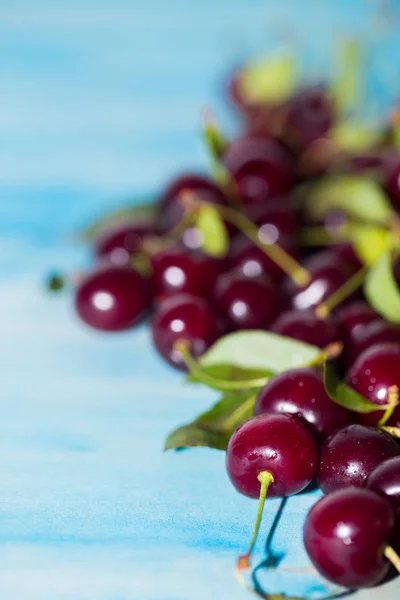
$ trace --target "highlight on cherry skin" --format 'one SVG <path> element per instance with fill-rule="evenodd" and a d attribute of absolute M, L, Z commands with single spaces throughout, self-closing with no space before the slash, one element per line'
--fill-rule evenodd
<path fill-rule="evenodd" d="M 266 497 L 284 497 L 299 493 L 309 485 L 316 475 L 318 464 L 318 450 L 313 438 L 305 426 L 296 417 L 282 414 L 263 414 L 250 419 L 236 429 L 229 442 L 226 453 L 226 467 L 229 478 L 236 489 L 241 493 L 252 498 L 260 498 L 255 527 L 248 552 L 239 558 L 238 569 L 248 568 L 252 551 L 257 537 Z"/>
<path fill-rule="evenodd" d="M 351 589 L 356 589 L 374 586 L 382 582 L 389 570 L 392 561 L 399 570 L 400 560 L 390 544 L 395 525 L 395 516 L 391 506 L 387 500 L 370 490 L 350 487 L 333 492 L 320 499 L 311 509 L 306 519 L 303 534 L 305 547 L 311 561 L 320 574 L 333 583 Z"/>

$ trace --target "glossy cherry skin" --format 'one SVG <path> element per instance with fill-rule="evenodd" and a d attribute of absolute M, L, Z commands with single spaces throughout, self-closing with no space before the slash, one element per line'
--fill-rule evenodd
<path fill-rule="evenodd" d="M 283 283 L 283 292 L 286 297 L 289 308 L 300 310 L 312 308 L 323 302 L 345 283 L 349 276 L 342 267 L 332 261 L 329 253 L 322 253 L 302 262 L 304 266 L 309 272 L 312 280 L 307 285 L 300 287 L 295 284 L 291 279 L 286 278 Z"/>
<path fill-rule="evenodd" d="M 309 146 L 313 142 L 318 139 L 325 136 L 333 123 L 334 117 L 334 113 L 332 103 L 325 91 L 322 87 L 315 86 L 301 90 L 290 99 L 287 106 L 286 122 L 285 126 L 284 137 L 295 147 L 299 149 L 303 149 Z"/>
<path fill-rule="evenodd" d="M 220 276 L 217 281 L 214 292 L 214 306 L 216 310 L 226 322 L 229 330 L 248 329 L 264 329 L 268 327 L 279 311 L 279 301 L 276 290 L 271 280 L 266 277 L 255 279 L 250 279 L 232 271 Z"/>
<path fill-rule="evenodd" d="M 153 256 L 151 260 L 153 269 L 152 280 L 154 294 L 157 300 L 179 293 L 188 293 L 196 296 L 205 297 L 209 295 L 213 289 L 217 278 L 223 269 L 223 265 L 222 261 L 215 260 L 200 253 L 189 253 L 175 248 L 175 249 L 165 251 Z"/>
<path fill-rule="evenodd" d="M 374 345 L 387 343 L 400 344 L 400 325 L 395 323 L 389 323 L 379 318 L 371 321 L 361 328 L 357 329 L 348 341 L 346 352 L 347 366 L 351 366 L 363 352 Z"/>
<path fill-rule="evenodd" d="M 150 283 L 131 268 L 122 266 L 106 266 L 86 276 L 79 284 L 75 293 L 75 309 L 82 320 L 93 328 L 108 331 L 117 331 L 127 329 L 135 325 L 143 318 L 150 307 L 151 299 Z"/>
<path fill-rule="evenodd" d="M 155 234 L 153 223 L 148 221 L 128 220 L 103 230 L 98 236 L 95 241 L 95 255 L 100 258 L 107 257 L 112 264 L 126 265 L 132 254 L 140 250 L 141 243 L 145 237 Z"/>
<path fill-rule="evenodd" d="M 179 352 L 174 349 L 174 344 L 178 339 L 190 342 L 190 353 L 197 358 L 203 354 L 216 340 L 222 333 L 220 324 L 205 301 L 185 293 L 168 298 L 161 303 L 154 314 L 151 325 L 153 342 L 158 352 L 169 364 L 181 370 L 187 370 Z"/>
<path fill-rule="evenodd" d="M 260 483 L 257 478 L 261 471 L 269 471 L 274 479 L 268 490 L 268 497 L 277 497 L 293 495 L 303 490 L 315 477 L 318 460 L 318 452 L 312 436 L 300 421 L 294 417 L 287 415 L 281 415 L 263 414 L 250 419 L 240 426 L 231 437 L 226 454 L 226 466 L 228 474 L 235 488 L 241 493 L 249 497 L 258 498 L 260 491 Z"/>
<path fill-rule="evenodd" d="M 373 470 L 367 478 L 365 482 L 365 487 L 374 491 L 387 499 L 391 504 L 391 505 L 397 515 L 400 508 L 400 456 L 398 456 L 387 460 L 382 463 Z"/>
<path fill-rule="evenodd" d="M 356 301 L 338 308 L 336 314 L 336 318 L 342 338 L 346 343 L 353 339 L 357 332 L 361 331 L 361 327 L 367 324 L 377 320 L 378 316 L 376 312 L 366 303 L 362 301 Z"/>
<path fill-rule="evenodd" d="M 291 310 L 280 314 L 270 327 L 270 331 L 285 336 L 302 341 L 309 344 L 323 348 L 336 341 L 340 341 L 340 334 L 333 320 L 329 319 L 318 319 L 313 310 Z"/>
<path fill-rule="evenodd" d="M 255 406 L 255 414 L 271 413 L 276 414 L 291 414 L 300 419 L 313 435 L 317 441 L 321 442 L 336 430 L 354 422 L 355 416 L 351 412 L 335 403 L 331 400 L 325 391 L 322 374 L 311 368 L 290 370 L 274 376 L 258 394 Z"/>
<path fill-rule="evenodd" d="M 389 543 L 394 526 L 394 515 L 388 501 L 371 491 L 365 489 L 349 488 L 334 492 L 322 498 L 313 506 L 306 519 L 303 534 L 305 547 L 312 562 L 321 575 L 336 584 L 351 589 L 370 587 L 380 583 L 389 571 L 390 564 L 384 555 L 385 548 Z"/>
<path fill-rule="evenodd" d="M 245 138 L 232 143 L 228 148 L 223 158 L 225 165 L 235 179 L 239 195 L 245 205 L 256 204 L 264 205 L 274 198 L 287 194 L 293 186 L 294 182 L 293 174 L 291 170 L 290 162 L 282 148 L 278 143 L 271 139 Z"/>
<path fill-rule="evenodd" d="M 320 458 L 319 485 L 326 494 L 348 486 L 361 487 L 369 474 L 380 464 L 384 461 L 400 454 L 400 448 L 393 439 L 386 434 L 372 427 L 358 424 L 353 424 L 345 427 L 332 434 L 322 445 Z"/>
<path fill-rule="evenodd" d="M 388 403 L 388 391 L 390 386 L 397 386 L 400 390 L 400 344 L 379 344 L 372 346 L 361 354 L 346 375 L 346 383 L 370 401 L 378 406 L 383 405 Z M 360 421 L 364 423 L 373 425 L 377 424 L 385 412 L 381 410 L 374 412 L 360 415 Z M 394 411 L 387 424 L 396 426 L 400 426 L 400 404 Z"/>
<path fill-rule="evenodd" d="M 255 278 L 266 275 L 277 282 L 281 281 L 284 275 L 280 267 L 262 250 L 250 240 L 241 235 L 233 239 L 230 247 L 229 260 L 232 269 L 239 272 L 246 277 L 251 278 Z M 279 244 L 287 253 L 294 257 L 295 255 L 291 241 L 287 238 L 281 238 Z"/>

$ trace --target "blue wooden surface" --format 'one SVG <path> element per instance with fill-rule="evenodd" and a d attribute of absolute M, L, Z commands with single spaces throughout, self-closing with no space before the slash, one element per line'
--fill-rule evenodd
<path fill-rule="evenodd" d="M 221 79 L 240 58 L 290 42 L 303 55 L 305 64 L 317 75 L 326 65 L 335 35 L 359 33 L 370 38 L 370 111 L 375 115 L 398 95 L 397 67 L 400 57 L 396 16 L 399 3 L 389 3 L 390 22 L 371 30 L 377 3 L 358 0 L 272 2 L 268 0 L 148 0 L 74 0 L 56 2 L 48 0 L 0 0 L 0 490 L 0 593 L 2 600 L 165 600 L 244 599 L 249 596 L 232 579 L 233 558 L 245 548 L 256 505 L 236 493 L 226 479 L 223 454 L 207 450 L 162 454 L 162 441 L 169 430 L 209 406 L 213 393 L 181 384 L 181 377 L 164 365 L 152 350 L 146 325 L 130 333 L 107 336 L 90 331 L 75 320 L 69 296 L 50 298 L 41 289 L 41 281 L 51 267 L 74 268 L 86 263 L 86 252 L 70 242 L 70 234 L 94 215 L 119 203 L 126 195 L 152 192 L 170 175 L 186 167 L 206 167 L 206 158 L 199 139 L 199 110 L 206 104 L 212 104 L 228 128 L 233 122 L 222 108 Z M 269 590 L 319 597 L 324 591 L 323 582 L 311 573 L 300 540 L 303 515 L 316 497 L 314 493 L 289 500 L 273 549 L 284 556 L 281 571 L 262 576 Z M 279 503 L 270 501 L 256 558 L 261 560 L 265 535 Z M 385 590 L 385 599 L 395 598 L 400 585 L 396 582 Z M 363 593 L 362 598 L 375 598 L 378 592 Z"/>

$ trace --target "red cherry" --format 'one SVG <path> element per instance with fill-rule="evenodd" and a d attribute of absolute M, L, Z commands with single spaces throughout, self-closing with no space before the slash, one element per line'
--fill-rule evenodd
<path fill-rule="evenodd" d="M 214 305 L 217 311 L 226 321 L 230 330 L 243 329 L 262 329 L 267 328 L 278 312 L 279 304 L 277 293 L 272 282 L 266 277 L 255 279 L 246 278 L 235 272 L 229 272 L 218 277 L 214 293 Z"/>
<path fill-rule="evenodd" d="M 264 204 L 279 196 L 284 195 L 290 191 L 294 183 L 289 161 L 281 146 L 273 140 L 254 138 L 245 138 L 232 143 L 228 148 L 224 156 L 225 165 L 235 179 L 239 195 L 245 204 Z"/>
<path fill-rule="evenodd" d="M 369 349 L 372 345 L 384 344 L 389 343 L 400 344 L 400 325 L 386 322 L 379 318 L 365 324 L 362 328 L 357 329 L 348 341 L 346 351 L 346 356 L 347 366 L 351 366 L 365 350 Z"/>
<path fill-rule="evenodd" d="M 353 589 L 373 586 L 381 582 L 388 572 L 390 565 L 384 554 L 394 527 L 394 515 L 388 502 L 373 492 L 365 489 L 348 488 L 334 492 L 320 499 L 309 512 L 304 525 L 304 543 L 308 554 L 315 567 L 324 577 L 338 585 Z"/>
<path fill-rule="evenodd" d="M 370 401 L 378 406 L 388 404 L 389 398 L 389 390 L 393 385 L 400 389 L 400 344 L 379 344 L 372 346 L 368 349 L 362 352 L 347 374 L 346 379 L 346 383 Z M 360 415 L 360 419 L 363 423 L 373 425 L 377 424 L 384 414 L 383 409 L 378 411 Z M 394 411 L 387 424 L 392 425 L 400 425 L 400 404 Z"/>
<path fill-rule="evenodd" d="M 238 428 L 231 438 L 227 449 L 226 464 L 228 474 L 234 486 L 240 493 L 255 498 L 259 497 L 261 485 L 258 477 L 261 472 L 267 471 L 271 473 L 273 480 L 268 491 L 269 497 L 293 495 L 303 490 L 312 480 L 316 473 L 318 455 L 316 447 L 311 435 L 300 421 L 294 417 L 286 415 L 275 415 L 265 414 L 250 419 Z"/>
<path fill-rule="evenodd" d="M 365 487 L 374 491 L 387 499 L 391 504 L 397 515 L 400 508 L 400 456 L 398 456 L 385 461 L 379 465 L 370 473 L 365 482 Z M 400 538 L 398 542 L 400 545 Z"/>
<path fill-rule="evenodd" d="M 280 314 L 270 327 L 270 331 L 285 336 L 303 341 L 303 342 L 323 348 L 336 341 L 340 340 L 340 334 L 334 322 L 330 319 L 318 319 L 313 310 L 292 310 Z"/>
<path fill-rule="evenodd" d="M 128 267 L 118 266 L 107 266 L 88 275 L 78 285 L 75 296 L 75 307 L 78 314 L 83 321 L 94 328 L 106 331 L 117 331 L 129 328 L 137 324 L 144 316 L 150 307 L 151 299 L 149 282 L 132 269 Z"/>
<path fill-rule="evenodd" d="M 294 147 L 302 149 L 307 147 L 316 140 L 325 136 L 332 125 L 334 120 L 334 112 L 332 102 L 326 92 L 322 87 L 315 86 L 301 90 L 295 94 L 287 104 L 286 122 L 284 136 Z"/>
<path fill-rule="evenodd" d="M 233 239 L 231 244 L 229 258 L 232 269 L 240 273 L 244 276 L 250 278 L 258 278 L 261 276 L 267 276 L 276 281 L 280 281 L 284 275 L 280 267 L 262 250 L 251 241 L 239 234 Z M 289 254 L 295 258 L 295 254 L 292 243 L 287 239 L 282 238 L 278 244 Z"/>
<path fill-rule="evenodd" d="M 209 258 L 202 254 L 191 254 L 175 248 L 171 250 L 167 250 L 156 255 L 151 258 L 153 269 L 152 280 L 155 297 L 161 299 L 179 293 L 188 293 L 196 296 L 205 297 L 209 295 L 213 289 L 217 278 L 221 272 L 223 267 L 223 262 Z"/>
<path fill-rule="evenodd" d="M 222 333 L 219 323 L 204 300 L 187 294 L 180 294 L 168 298 L 160 304 L 152 320 L 152 336 L 154 345 L 162 357 L 173 366 L 182 370 L 187 370 L 179 351 L 173 346 L 177 340 L 184 340 L 190 343 L 190 353 L 196 358 L 202 355 L 216 340 Z"/>
<path fill-rule="evenodd" d="M 332 434 L 322 445 L 320 459 L 319 484 L 322 490 L 327 493 L 349 486 L 361 487 L 369 474 L 380 464 L 385 460 L 400 454 L 400 449 L 394 440 L 386 434 L 374 428 L 363 425 L 354 424 L 347 426 Z"/>
<path fill-rule="evenodd" d="M 107 228 L 100 233 L 95 241 L 95 252 L 98 257 L 107 257 L 114 264 L 124 265 L 128 263 L 132 254 L 140 250 L 141 243 L 145 237 L 154 234 L 154 225 L 149 221 L 140 221 L 132 219 Z"/>
<path fill-rule="evenodd" d="M 378 315 L 367 303 L 360 301 L 356 301 L 341 307 L 339 307 L 336 313 L 336 318 L 342 338 L 346 343 L 353 339 L 357 332 L 361 331 L 361 327 L 378 319 Z"/>
<path fill-rule="evenodd" d="M 385 184 L 386 190 L 392 202 L 395 209 L 400 213 L 400 161 L 397 156 L 396 160 L 391 160 L 387 169 L 387 179 Z"/>
<path fill-rule="evenodd" d="M 291 414 L 299 418 L 318 441 L 322 441 L 335 431 L 355 421 L 353 413 L 338 405 L 330 399 L 325 390 L 322 375 L 314 369 L 308 368 L 290 370 L 274 376 L 259 393 L 255 405 L 255 414 L 271 413 L 278 414 Z"/>

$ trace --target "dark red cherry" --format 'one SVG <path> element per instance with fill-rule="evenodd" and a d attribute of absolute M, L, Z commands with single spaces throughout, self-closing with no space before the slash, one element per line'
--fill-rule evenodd
<path fill-rule="evenodd" d="M 229 255 L 229 260 L 232 268 L 248 278 L 256 278 L 265 275 L 276 281 L 280 281 L 284 275 L 280 267 L 262 250 L 250 240 L 239 234 L 232 240 Z M 281 238 L 279 242 L 280 247 L 284 249 L 289 254 L 295 258 L 296 253 L 293 250 L 293 245 L 288 238 Z"/>
<path fill-rule="evenodd" d="M 367 303 L 360 301 L 356 301 L 340 307 L 336 312 L 336 318 L 342 338 L 346 343 L 355 337 L 358 331 L 361 331 L 361 327 L 378 319 L 378 315 Z"/>
<path fill-rule="evenodd" d="M 365 482 L 365 487 L 374 491 L 387 499 L 391 504 L 397 515 L 400 508 L 400 456 L 386 460 L 373 470 L 367 478 Z"/>
<path fill-rule="evenodd" d="M 154 294 L 157 299 L 161 299 L 174 294 L 181 293 L 188 293 L 197 296 L 205 297 L 209 295 L 213 289 L 217 278 L 223 268 L 223 263 L 199 253 L 195 254 L 186 252 L 175 248 L 175 249 L 165 251 L 153 256 L 151 260 L 153 268 L 152 279 Z"/>
<path fill-rule="evenodd" d="M 220 276 L 217 280 L 214 292 L 214 305 L 216 310 L 227 323 L 229 330 L 246 329 L 264 329 L 268 327 L 279 311 L 279 301 L 276 290 L 271 280 L 266 277 L 255 279 L 250 279 L 232 271 Z"/>
<path fill-rule="evenodd" d="M 291 414 L 299 418 L 307 427 L 319 443 L 335 431 L 354 421 L 354 414 L 332 401 L 325 391 L 322 374 L 311 368 L 290 370 L 274 376 L 258 394 L 255 406 L 255 414 L 271 413 L 278 414 Z"/>
<path fill-rule="evenodd" d="M 346 383 L 370 401 L 378 406 L 388 404 L 389 390 L 393 385 L 400 389 L 400 344 L 378 344 L 372 346 L 360 354 L 358 358 L 348 372 L 346 378 Z M 375 425 L 380 420 L 384 413 L 383 409 L 378 411 L 360 415 L 360 421 L 366 424 Z M 400 426 L 400 404 L 394 411 L 387 423 L 389 425 Z"/>
<path fill-rule="evenodd" d="M 344 243 L 342 244 L 338 244 L 333 246 L 330 250 L 331 255 L 335 261 L 345 269 L 351 274 L 359 270 L 364 266 L 362 262 L 357 255 L 352 245 L 348 243 Z"/>
<path fill-rule="evenodd" d="M 288 158 L 280 145 L 272 139 L 246 138 L 232 143 L 228 148 L 224 156 L 225 165 L 232 175 L 236 182 L 238 193 L 244 204 L 266 204 L 272 199 L 286 194 L 292 189 L 294 181 Z"/>
<path fill-rule="evenodd" d="M 354 333 L 354 334 L 348 341 L 346 356 L 347 360 L 347 366 L 351 366 L 364 351 L 368 349 L 373 345 L 391 343 L 400 344 L 400 325 L 398 324 L 386 322 L 379 318 L 376 319 L 365 324 L 362 328 L 358 328 Z"/>
<path fill-rule="evenodd" d="M 283 283 L 283 292 L 286 297 L 289 307 L 298 310 L 305 310 L 317 306 L 330 296 L 346 282 L 348 275 L 342 267 L 335 263 L 329 253 L 321 253 L 308 259 L 303 262 L 304 267 L 310 272 L 311 280 L 307 285 L 300 287 L 295 284 L 292 279 L 287 277 Z"/>
<path fill-rule="evenodd" d="M 216 340 L 222 333 L 219 323 L 206 302 L 199 298 L 186 294 L 169 297 L 159 305 L 152 320 L 152 336 L 155 347 L 163 358 L 173 366 L 184 371 L 185 367 L 180 354 L 174 347 L 174 343 L 178 340 L 187 340 L 190 344 L 190 352 L 196 358 L 202 355 Z"/>
<path fill-rule="evenodd" d="M 351 424 L 332 434 L 322 445 L 320 459 L 319 484 L 322 490 L 327 493 L 349 486 L 361 487 L 369 474 L 386 459 L 400 455 L 400 449 L 394 440 L 385 433 L 372 427 L 356 424 Z"/>
<path fill-rule="evenodd" d="M 264 414 L 250 419 L 238 428 L 232 436 L 227 449 L 226 458 L 226 466 L 228 474 L 235 488 L 241 493 L 250 497 L 258 498 L 260 493 L 260 483 L 257 477 L 262 471 L 269 471 L 274 479 L 269 488 L 268 493 L 269 497 L 293 495 L 303 490 L 313 479 L 316 473 L 318 458 L 317 448 L 310 433 L 299 420 L 292 416 Z"/>
<path fill-rule="evenodd" d="M 270 331 L 275 333 L 302 341 L 309 344 L 323 348 L 336 341 L 340 341 L 340 334 L 334 322 L 330 318 L 322 319 L 317 318 L 313 310 L 292 310 L 280 314 L 270 327 Z"/>
<path fill-rule="evenodd" d="M 132 219 L 107 228 L 101 232 L 95 241 L 95 255 L 101 258 L 106 256 L 113 264 L 126 265 L 129 261 L 132 254 L 140 250 L 141 243 L 145 237 L 155 234 L 154 225 L 149 221 L 140 221 Z"/>
<path fill-rule="evenodd" d="M 259 229 L 259 239 L 265 243 L 271 242 L 280 244 L 281 239 L 287 240 L 290 239 L 292 246 L 297 242 L 296 238 L 299 233 L 299 221 L 298 216 L 290 205 L 288 198 L 277 198 L 266 205 L 252 204 L 245 208 L 247 217 L 255 223 Z"/>
<path fill-rule="evenodd" d="M 397 160 L 391 161 L 387 169 L 387 178 L 385 184 L 386 190 L 392 202 L 395 209 L 400 213 L 400 161 L 397 157 Z"/>
<path fill-rule="evenodd" d="M 287 105 L 286 121 L 284 135 L 285 139 L 289 141 L 295 148 L 302 149 L 307 147 L 316 140 L 325 136 L 332 125 L 334 120 L 334 112 L 332 102 L 322 86 L 316 86 L 301 90 L 293 96 Z"/>
<path fill-rule="evenodd" d="M 347 588 L 354 589 L 373 586 L 381 582 L 388 572 L 391 565 L 384 555 L 385 549 L 389 543 L 394 526 L 394 514 L 388 502 L 373 492 L 365 489 L 348 488 L 334 492 L 320 499 L 313 507 L 307 516 L 304 527 L 304 545 L 315 568 L 326 578 L 336 584 Z"/>
<path fill-rule="evenodd" d="M 115 331 L 127 329 L 138 323 L 150 308 L 151 298 L 149 281 L 143 278 L 131 268 L 122 266 L 107 266 L 88 275 L 78 285 L 75 296 L 75 307 L 78 314 L 83 321 L 94 328 L 107 331 Z"/>

